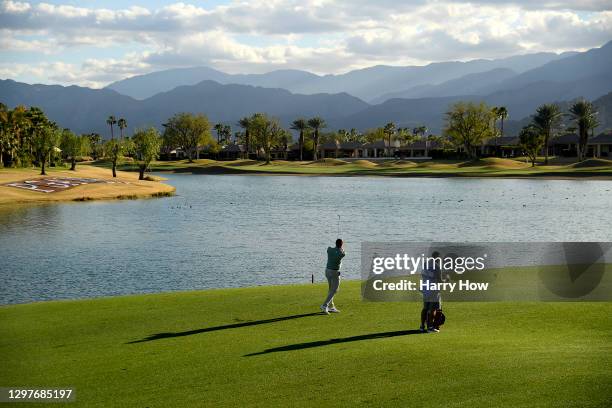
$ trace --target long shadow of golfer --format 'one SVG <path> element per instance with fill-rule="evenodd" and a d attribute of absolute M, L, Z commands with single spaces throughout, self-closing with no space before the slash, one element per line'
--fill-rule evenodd
<path fill-rule="evenodd" d="M 300 343 L 284 346 L 267 349 L 263 351 L 244 355 L 246 357 L 254 356 L 271 353 L 305 349 L 343 343 L 359 341 L 402 336 L 423 333 L 419 330 L 404 330 L 402 331 L 395 331 L 376 333 L 340 338 L 319 341 Z"/>
<path fill-rule="evenodd" d="M 284 321 L 319 315 L 322 315 L 322 312 L 315 312 L 317 313 L 300 314 L 255 321 L 250 321 L 232 324 L 204 328 L 180 332 L 175 332 L 157 333 L 142 339 L 128 342 L 125 344 L 132 344 L 157 340 L 169 338 L 180 337 L 215 331 L 238 328 L 253 326 Z"/>

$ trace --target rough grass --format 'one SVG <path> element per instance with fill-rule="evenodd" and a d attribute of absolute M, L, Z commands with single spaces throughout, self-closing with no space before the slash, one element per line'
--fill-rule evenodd
<path fill-rule="evenodd" d="M 527 163 L 511 159 L 499 158 L 495 158 L 492 157 L 488 158 L 483 158 L 478 160 L 470 161 L 459 164 L 459 167 L 486 167 L 492 169 L 519 169 L 528 167 L 532 166 L 528 163 Z"/>
<path fill-rule="evenodd" d="M 228 162 L 224 165 L 229 166 L 240 166 L 251 165 L 255 165 L 259 163 L 255 160 L 237 160 L 235 161 Z"/>
<path fill-rule="evenodd" d="M 356 160 L 352 162 L 354 164 L 361 167 L 371 168 L 377 166 L 377 164 L 372 162 L 368 160 L 363 160 L 359 159 L 361 160 Z"/>
<path fill-rule="evenodd" d="M 439 334 L 417 334 L 420 303 L 377 303 L 361 302 L 358 282 L 343 282 L 336 303 L 343 313 L 327 316 L 316 314 L 327 285 L 269 287 L 177 293 L 89 300 L 50 302 L 0 307 L 2 329 L 0 383 L 4 386 L 75 386 L 78 401 L 67 406 L 76 407 L 291 406 L 486 407 L 606 407 L 612 398 L 611 303 L 445 303 L 447 323 Z"/>
<path fill-rule="evenodd" d="M 423 162 L 418 164 L 419 169 L 420 168 L 433 169 L 456 169 L 460 166 L 456 163 L 450 163 L 428 162 Z"/>
<path fill-rule="evenodd" d="M 7 205 L 27 203 L 38 203 L 68 201 L 84 201 L 110 199 L 141 198 L 172 195 L 175 190 L 173 186 L 155 181 L 139 181 L 137 173 L 131 172 L 117 171 L 118 178 L 113 178 L 110 170 L 91 165 L 79 164 L 74 172 L 64 168 L 48 168 L 47 177 L 59 176 L 92 178 L 119 181 L 128 183 L 108 184 L 104 183 L 83 185 L 75 187 L 62 191 L 47 194 L 43 193 L 10 187 L 0 185 L 0 205 Z M 35 168 L 0 169 L 0 184 L 40 177 L 40 170 Z"/>
<path fill-rule="evenodd" d="M 271 165 L 277 165 L 282 166 L 294 164 L 295 163 L 290 161 L 284 160 L 275 160 L 268 163 Z"/>
<path fill-rule="evenodd" d="M 315 161 L 308 163 L 310 165 L 319 165 L 332 166 L 345 165 L 349 163 L 347 162 L 339 159 L 331 158 L 322 158 L 324 159 L 319 159 Z"/>
<path fill-rule="evenodd" d="M 612 167 L 612 162 L 611 160 L 591 158 L 571 165 L 570 166 L 574 168 L 582 168 L 603 167 Z"/>
<path fill-rule="evenodd" d="M 396 168 L 400 168 L 413 167 L 417 166 L 417 163 L 407 160 L 395 160 L 391 161 L 386 161 L 378 164 L 379 167 L 383 168 L 387 167 Z"/>

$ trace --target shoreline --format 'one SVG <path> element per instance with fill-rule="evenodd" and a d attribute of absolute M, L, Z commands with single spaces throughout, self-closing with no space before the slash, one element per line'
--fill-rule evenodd
<path fill-rule="evenodd" d="M 253 291 L 279 288 L 283 287 L 287 288 L 312 287 L 327 285 L 326 281 L 321 280 L 314 283 L 309 282 L 254 285 L 250 286 L 218 287 L 191 289 L 185 289 L 167 290 L 151 292 L 138 292 L 122 294 L 93 296 L 88 297 L 65 298 L 34 300 L 25 302 L 5 303 L 0 303 L 0 309 L 7 308 L 31 305 L 48 305 L 60 303 L 73 303 L 117 300 L 133 298 L 162 296 L 160 297 L 183 295 L 205 295 L 211 293 L 217 294 L 222 292 L 249 291 Z M 349 284 L 362 281 L 356 277 L 355 279 L 344 279 L 343 281 Z"/>
<path fill-rule="evenodd" d="M 176 169 L 153 169 L 154 174 L 181 174 L 204 175 L 243 175 L 266 176 L 294 176 L 317 177 L 365 177 L 398 178 L 465 178 L 488 179 L 529 179 L 552 180 L 612 180 L 612 169 L 609 174 L 595 170 L 573 171 L 561 172 L 549 171 L 537 173 L 518 173 L 500 174 L 493 171 L 485 173 L 471 172 L 434 172 L 430 171 L 414 172 L 379 172 L 375 170 L 371 171 L 366 170 L 362 171 L 340 172 L 328 172 L 273 171 L 252 169 L 241 169 L 224 166 L 218 166 L 204 167 L 195 166 Z"/>
<path fill-rule="evenodd" d="M 579 163 L 559 162 L 545 166 L 540 164 L 535 167 L 516 159 L 486 158 L 470 161 L 443 160 L 417 163 L 405 160 L 393 160 L 377 163 L 366 160 L 355 160 L 347 161 L 330 158 L 315 161 L 297 161 L 275 160 L 267 164 L 260 161 L 242 159 L 222 161 L 207 159 L 198 159 L 191 162 L 186 160 L 156 161 L 151 164 L 151 171 L 158 173 L 217 175 L 298 176 L 325 177 L 386 177 L 409 178 L 458 178 L 503 179 L 595 180 L 612 180 L 612 161 L 608 160 L 591 158 Z M 121 169 L 132 173 L 136 169 L 128 164 L 124 164 Z M 105 163 L 93 163 L 107 168 Z"/>
<path fill-rule="evenodd" d="M 48 203 L 89 201 L 100 200 L 116 200 L 150 198 L 169 196 L 173 195 L 175 191 L 174 186 L 156 181 L 138 180 L 138 175 L 132 172 L 117 171 L 117 177 L 113 178 L 110 170 L 86 164 L 79 164 L 75 171 L 62 168 L 50 168 L 46 176 L 41 176 L 38 168 L 12 168 L 0 169 L 0 209 L 15 205 L 41 204 Z M 44 177 L 70 177 L 95 178 L 106 182 L 92 184 L 80 185 L 61 191 L 46 193 L 7 186 L 3 184 L 31 179 L 38 179 Z"/>
<path fill-rule="evenodd" d="M 471 302 L 494 302 L 498 303 L 509 302 L 530 303 L 534 302 L 549 303 L 568 303 L 579 302 L 612 303 L 612 298 L 609 294 L 612 286 L 612 263 L 604 262 L 602 275 L 594 288 L 578 297 L 566 297 L 556 294 L 541 286 L 538 275 L 543 269 L 537 266 L 523 266 L 517 267 L 509 266 L 488 269 L 488 273 L 501 274 L 508 278 L 484 283 L 491 286 L 491 290 L 480 297 L 472 296 L 474 289 L 467 290 L 469 298 L 463 298 L 461 294 L 462 289 L 466 294 L 466 288 L 461 289 L 461 282 L 469 283 L 470 279 L 461 279 L 457 281 L 441 283 L 438 289 L 443 292 L 443 298 L 452 303 Z M 318 288 L 324 292 L 327 283 L 324 277 L 318 275 L 316 281 L 312 283 L 309 279 L 293 282 L 254 284 L 231 286 L 176 288 L 178 289 L 162 288 L 151 291 L 133 291 L 125 293 L 103 293 L 78 297 L 64 297 L 23 301 L 19 302 L 0 303 L 0 310 L 16 306 L 103 302 L 133 298 L 140 299 L 175 296 L 195 296 L 234 295 L 238 293 L 256 293 L 268 290 L 291 290 L 303 288 Z M 386 279 L 378 277 L 364 279 L 363 277 L 352 276 L 343 278 L 344 285 L 355 285 L 360 287 L 361 302 L 376 302 L 373 292 L 366 296 L 364 290 L 381 291 L 376 287 L 378 279 L 381 286 L 388 286 L 382 302 L 421 302 L 421 292 L 416 285 L 422 285 L 424 281 L 413 277 L 413 275 L 407 274 Z M 556 267 L 547 267 L 547 271 L 556 271 Z M 401 297 L 405 294 L 410 294 L 417 297 Z M 453 295 L 455 288 L 459 288 L 458 293 Z M 392 288 L 388 285 L 400 285 Z M 490 292 L 492 297 L 487 297 Z M 478 281 L 473 283 L 479 285 Z M 415 286 L 411 287 L 412 282 Z"/>

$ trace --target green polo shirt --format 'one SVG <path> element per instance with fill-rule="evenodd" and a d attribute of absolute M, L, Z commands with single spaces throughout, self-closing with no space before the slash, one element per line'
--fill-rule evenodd
<path fill-rule="evenodd" d="M 327 264 L 326 268 L 329 269 L 336 270 L 336 271 L 340 270 L 342 259 L 345 255 L 344 251 L 342 249 L 335 247 L 328 247 L 327 252 L 328 257 Z"/>

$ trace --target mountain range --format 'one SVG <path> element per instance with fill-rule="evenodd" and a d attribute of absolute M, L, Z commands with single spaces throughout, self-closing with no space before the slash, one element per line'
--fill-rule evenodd
<path fill-rule="evenodd" d="M 279 119 L 286 125 L 300 115 L 306 117 L 319 116 L 331 118 L 344 117 L 363 110 L 370 106 L 363 101 L 345 93 L 304 95 L 291 93 L 287 90 L 276 88 L 266 88 L 235 84 L 223 85 L 213 81 L 203 81 L 195 85 L 177 87 L 170 91 L 157 94 L 144 100 L 137 100 L 108 89 L 95 90 L 87 88 L 74 86 L 64 87 L 56 85 L 31 85 L 8 80 L 0 80 L 0 101 L 11 107 L 20 104 L 39 107 L 45 111 L 50 119 L 79 133 L 97 132 L 105 136 L 109 132 L 105 120 L 110 114 L 128 119 L 128 132 L 138 127 L 155 126 L 161 129 L 161 124 L 176 113 L 182 112 L 205 113 L 212 121 L 228 123 L 234 125 L 240 117 L 248 116 L 256 112 L 264 112 Z"/>
<path fill-rule="evenodd" d="M 287 89 L 291 92 L 305 94 L 346 92 L 369 102 L 380 102 L 392 98 L 384 95 L 403 89 L 405 90 L 422 85 L 434 85 L 472 74 L 485 73 L 499 69 L 510 70 L 516 75 L 556 60 L 577 54 L 573 53 L 556 54 L 552 53 L 538 53 L 493 60 L 476 60 L 465 62 L 450 62 L 434 63 L 424 66 L 399 67 L 395 66 L 376 66 L 352 71 L 338 75 L 318 75 L 298 70 L 279 70 L 261 74 L 228 74 L 206 67 L 182 68 L 162 71 L 136 76 L 112 83 L 106 87 L 137 99 L 145 99 L 157 93 L 167 91 L 182 85 L 193 85 L 205 80 L 212 80 L 222 84 L 237 84 Z"/>
<path fill-rule="evenodd" d="M 21 104 L 41 107 L 52 120 L 79 133 L 97 132 L 106 136 L 108 129 L 105 120 L 111 114 L 128 119 L 129 130 L 148 125 L 160 127 L 164 121 L 177 112 L 203 112 L 213 121 L 235 125 L 238 119 L 256 112 L 264 112 L 279 118 L 285 126 L 298 117 L 322 116 L 331 128 L 355 128 L 363 130 L 393 122 L 402 127 L 424 124 L 434 133 L 440 132 L 448 105 L 460 100 L 483 101 L 494 106 L 506 106 L 510 115 L 508 129 L 512 129 L 512 123 L 530 115 L 541 103 L 570 101 L 579 97 L 594 100 L 612 92 L 612 41 L 603 46 L 586 51 L 560 54 L 541 53 L 496 60 L 481 60 L 432 64 L 422 67 L 401 67 L 379 66 L 349 72 L 345 74 L 321 76 L 298 70 L 275 71 L 265 74 L 231 75 L 206 67 L 162 71 L 118 81 L 101 90 L 75 86 L 31 85 L 8 80 L 0 80 L 0 101 L 11 107 Z M 603 126 L 612 125 L 611 108 L 599 114 Z"/>

